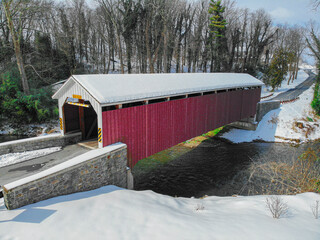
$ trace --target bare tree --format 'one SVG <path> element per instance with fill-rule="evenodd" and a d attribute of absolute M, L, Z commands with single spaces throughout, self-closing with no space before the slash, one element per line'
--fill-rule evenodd
<path fill-rule="evenodd" d="M 12 40 L 14 47 L 16 58 L 17 63 L 21 78 L 22 85 L 24 93 L 29 94 L 29 86 L 27 78 L 25 71 L 22 54 L 21 47 L 21 42 L 23 35 L 22 21 L 24 20 L 25 14 L 29 7 L 28 2 L 21 0 L 17 2 L 12 0 L 2 0 L 2 2 L 7 21 L 9 30 L 10 30 Z"/>
<path fill-rule="evenodd" d="M 266 205 L 268 209 L 271 213 L 273 218 L 278 219 L 286 214 L 287 214 L 288 210 L 288 206 L 287 205 L 283 200 L 281 197 L 277 196 L 266 197 Z"/>
<path fill-rule="evenodd" d="M 311 28 L 310 34 L 310 38 L 307 38 L 306 40 L 309 48 L 312 52 L 318 63 L 319 65 L 320 63 L 320 39 L 317 35 L 314 29 L 315 28 Z"/>
<path fill-rule="evenodd" d="M 251 12 L 247 9 L 237 8 L 232 0 L 221 1 L 225 10 L 222 16 L 226 21 L 227 26 L 223 31 L 223 40 L 219 41 L 220 47 L 214 47 L 212 32 L 209 27 L 210 22 L 208 12 L 209 2 L 205 0 L 200 0 L 191 3 L 185 0 L 95 0 L 96 6 L 86 4 L 86 0 L 73 0 L 66 3 L 58 3 L 47 0 L 7 0 L 3 2 L 12 3 L 10 10 L 14 10 L 17 2 L 24 2 L 19 6 L 23 14 L 30 14 L 25 4 L 29 2 L 32 7 L 38 3 L 47 4 L 48 11 L 42 11 L 36 21 L 30 21 L 29 15 L 21 20 L 23 32 L 19 32 L 19 11 L 14 11 L 13 21 L 14 39 L 6 40 L 12 35 L 7 18 L 0 17 L 0 39 L 3 50 L 7 46 L 16 46 L 19 65 L 23 69 L 23 61 L 29 61 L 31 56 L 35 55 L 34 47 L 36 36 L 39 32 L 50 40 L 52 47 L 52 54 L 61 54 L 69 69 L 69 74 L 80 73 L 106 73 L 118 71 L 122 73 L 170 72 L 175 70 L 177 72 L 194 72 L 201 71 L 206 72 L 209 65 L 212 70 L 230 72 L 247 72 L 255 74 L 257 69 L 269 64 L 278 43 L 283 41 L 288 45 L 284 37 L 290 29 L 284 29 L 280 35 L 281 28 L 273 26 L 271 17 L 263 10 Z M 295 58 L 291 65 L 292 73 L 296 72 L 300 49 L 297 48 Z M 301 46 L 301 39 L 295 43 L 292 41 L 292 46 Z M 27 55 L 19 58 L 19 52 Z M 28 45 L 28 49 L 20 49 Z M 14 52 L 7 47 L 8 51 Z M 38 71 L 37 66 L 33 68 Z M 18 44 L 19 39 L 23 40 Z"/>
<path fill-rule="evenodd" d="M 312 1 L 313 7 L 316 11 L 319 7 L 320 5 L 320 0 L 314 0 Z"/>
<path fill-rule="evenodd" d="M 311 205 L 311 210 L 315 219 L 318 219 L 319 218 L 320 208 L 320 201 L 318 200 L 316 200 L 314 205 Z"/>

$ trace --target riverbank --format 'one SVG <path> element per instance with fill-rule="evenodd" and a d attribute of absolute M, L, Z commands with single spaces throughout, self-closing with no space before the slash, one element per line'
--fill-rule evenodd
<path fill-rule="evenodd" d="M 3 139 L 7 138 L 11 138 L 7 136 L 16 136 L 16 139 L 13 138 L 14 140 L 22 138 L 41 136 L 43 135 L 60 132 L 59 127 L 57 121 L 51 121 L 46 123 L 40 124 L 33 124 L 19 125 L 11 123 L 7 121 L 2 120 L 2 124 L 0 124 L 0 143 L 5 141 L 1 141 L 1 137 L 3 136 Z"/>
<path fill-rule="evenodd" d="M 299 144 L 302 143 L 316 141 L 320 139 L 320 118 L 311 107 L 311 103 L 313 98 L 314 89 L 314 85 L 299 96 L 299 99 L 294 102 L 284 104 L 283 103 L 279 109 L 273 110 L 266 114 L 260 122 L 256 130 L 254 131 L 249 131 L 237 129 L 232 129 L 228 132 L 224 133 L 221 137 L 235 143 L 258 141 L 271 142 L 283 142 Z"/>

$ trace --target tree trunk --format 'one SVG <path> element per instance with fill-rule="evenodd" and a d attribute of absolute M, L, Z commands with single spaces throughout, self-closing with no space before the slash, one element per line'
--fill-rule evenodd
<path fill-rule="evenodd" d="M 292 61 L 289 65 L 289 76 L 287 84 L 288 86 L 290 84 L 290 80 L 294 77 L 294 66 L 293 68 L 294 63 Z"/>
<path fill-rule="evenodd" d="M 20 44 L 14 44 L 15 46 L 15 52 L 17 60 L 17 63 L 21 77 L 22 84 L 23 90 L 23 91 L 25 94 L 29 94 L 30 92 L 28 83 L 23 62 L 23 58 L 22 57 L 20 48 Z M 17 45 L 19 46 L 16 46 Z"/>
<path fill-rule="evenodd" d="M 3 3 L 4 7 L 5 13 L 8 23 L 8 27 L 9 27 L 14 46 L 17 63 L 21 78 L 22 85 L 23 91 L 26 94 L 30 94 L 28 82 L 25 71 L 23 62 L 23 58 L 21 53 L 20 44 L 20 39 L 22 32 L 20 32 L 20 36 L 18 36 L 18 34 L 13 24 L 10 8 L 11 1 L 10 3 L 6 2 Z"/>
<path fill-rule="evenodd" d="M 120 65 L 121 73 L 124 74 L 124 70 L 123 59 L 122 52 L 121 39 L 121 35 L 119 31 L 118 30 L 117 28 L 117 40 L 119 49 L 119 53 Z"/>
<path fill-rule="evenodd" d="M 148 21 L 147 22 L 145 31 L 146 47 L 147 53 L 147 57 L 149 61 L 149 65 L 150 73 L 154 73 L 154 69 L 151 53 L 150 47 L 149 36 L 149 27 L 150 25 Z"/>

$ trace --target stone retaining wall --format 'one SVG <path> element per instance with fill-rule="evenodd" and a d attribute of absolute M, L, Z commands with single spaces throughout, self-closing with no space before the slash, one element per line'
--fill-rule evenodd
<path fill-rule="evenodd" d="M 266 101 L 260 102 L 257 104 L 257 108 L 256 121 L 259 122 L 260 122 L 265 115 L 272 110 L 280 108 L 280 101 L 276 100 L 271 100 L 273 101 Z"/>
<path fill-rule="evenodd" d="M 255 119 L 251 118 L 246 118 L 248 119 L 243 119 L 239 121 L 231 123 L 232 124 L 227 124 L 230 126 L 237 128 L 246 130 L 255 131 L 258 125 L 258 123 L 253 120 Z"/>
<path fill-rule="evenodd" d="M 51 147 L 55 147 L 64 146 L 77 143 L 77 142 L 81 141 L 82 135 L 81 137 L 81 132 L 76 132 L 78 133 L 68 134 L 64 136 L 63 136 L 59 134 L 48 135 L 46 136 L 23 139 L 1 143 L 0 144 L 0 155 L 16 152 L 20 152 L 29 151 L 47 148 Z"/>
<path fill-rule="evenodd" d="M 95 189 L 107 185 L 114 185 L 125 188 L 127 187 L 127 148 L 125 144 L 118 143 L 101 149 L 94 150 L 62 163 L 44 171 L 9 184 L 3 185 L 3 191 L 5 204 L 8 209 L 14 209 L 53 197 L 84 191 Z"/>

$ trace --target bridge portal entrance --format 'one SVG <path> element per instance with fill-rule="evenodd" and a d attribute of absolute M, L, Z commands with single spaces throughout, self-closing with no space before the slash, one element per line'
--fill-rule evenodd
<path fill-rule="evenodd" d="M 91 105 L 89 101 L 80 100 L 77 102 L 69 101 L 67 100 L 63 107 L 63 111 L 65 124 L 65 134 L 80 131 L 82 134 L 82 140 L 96 139 L 97 141 L 98 134 L 97 115 L 95 111 Z"/>

